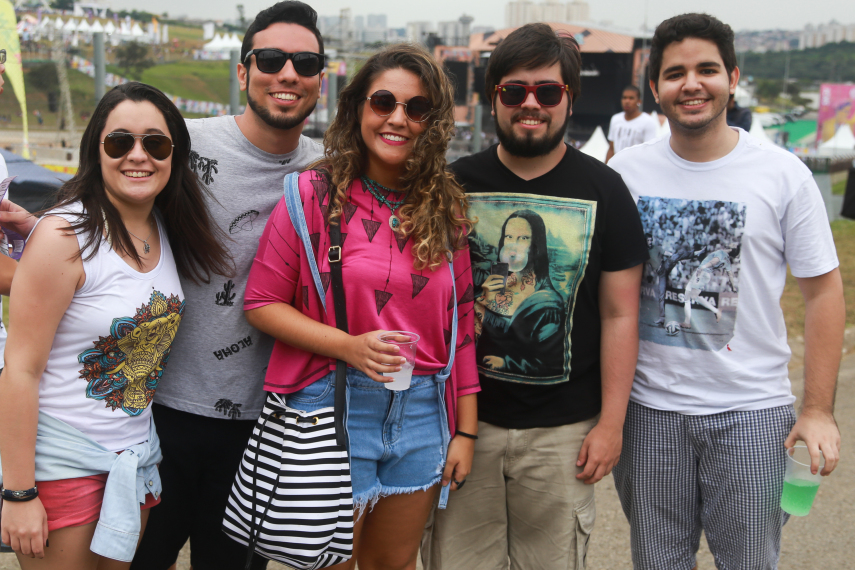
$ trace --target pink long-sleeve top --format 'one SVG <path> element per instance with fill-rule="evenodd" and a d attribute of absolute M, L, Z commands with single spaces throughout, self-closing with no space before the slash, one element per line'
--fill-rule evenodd
<path fill-rule="evenodd" d="M 350 185 L 342 218 L 342 271 L 350 333 L 354 336 L 377 330 L 407 330 L 421 335 L 413 375 L 433 375 L 448 363 L 454 302 L 458 304 L 458 327 L 456 357 L 445 390 L 450 432 L 455 433 L 457 398 L 480 390 L 475 358 L 474 331 L 474 293 L 468 248 L 456 253 L 454 263 L 457 298 L 453 298 L 449 265 L 443 264 L 434 271 L 414 269 L 413 240 L 393 231 L 388 222 L 391 213 L 357 180 Z M 299 189 L 309 234 L 326 296 L 326 312 L 320 301 L 302 243 L 291 221 L 283 198 L 275 208 L 266 225 L 251 269 L 245 294 L 244 309 L 249 310 L 275 303 L 288 303 L 316 321 L 336 327 L 327 253 L 330 245 L 325 216 L 331 196 L 330 187 L 315 171 L 306 171 L 299 176 Z M 276 339 L 265 379 L 265 390 L 278 393 L 294 393 L 335 369 L 336 360 L 296 348 Z"/>

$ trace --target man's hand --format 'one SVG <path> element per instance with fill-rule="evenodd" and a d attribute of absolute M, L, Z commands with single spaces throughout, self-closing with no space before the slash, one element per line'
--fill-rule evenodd
<path fill-rule="evenodd" d="M 840 432 L 832 414 L 825 411 L 814 409 L 804 409 L 786 440 L 784 444 L 787 449 L 792 448 L 798 440 L 805 442 L 811 457 L 811 473 L 816 474 L 819 469 L 820 461 L 820 451 L 825 460 L 825 465 L 821 472 L 822 476 L 827 476 L 836 468 L 840 455 Z"/>
<path fill-rule="evenodd" d="M 37 218 L 21 207 L 14 203 L 4 199 L 0 204 L 0 228 L 6 228 L 15 232 L 27 238 L 35 225 Z"/>
<path fill-rule="evenodd" d="M 583 472 L 576 475 L 577 479 L 583 480 L 585 484 L 594 484 L 610 473 L 620 457 L 622 446 L 622 426 L 611 427 L 598 423 L 588 434 L 583 443 L 576 463 L 577 467 L 584 467 Z"/>

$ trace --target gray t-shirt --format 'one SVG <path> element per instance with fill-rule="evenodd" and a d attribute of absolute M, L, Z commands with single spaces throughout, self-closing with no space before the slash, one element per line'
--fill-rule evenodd
<path fill-rule="evenodd" d="M 258 149 L 241 132 L 233 116 L 186 120 L 191 138 L 190 165 L 215 198 L 208 204 L 213 218 L 230 239 L 226 244 L 235 262 L 236 276 L 231 279 L 213 275 L 209 284 L 196 285 L 185 279 L 180 280 L 186 299 L 186 307 L 179 331 L 173 344 L 167 373 L 155 396 L 155 402 L 174 409 L 209 417 L 254 420 L 260 415 L 265 398 L 263 382 L 274 339 L 250 326 L 244 317 L 243 306 L 246 283 L 259 240 L 269 216 L 283 194 L 283 178 L 289 173 L 302 170 L 322 155 L 322 146 L 302 135 L 296 150 L 284 155 L 274 155 Z"/>

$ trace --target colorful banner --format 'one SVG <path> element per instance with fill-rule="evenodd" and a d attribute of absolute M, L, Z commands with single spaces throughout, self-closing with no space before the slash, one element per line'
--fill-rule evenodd
<path fill-rule="evenodd" d="M 0 46 L 4 47 L 7 53 L 6 70 L 6 77 L 12 86 L 22 111 L 23 127 L 23 142 L 21 155 L 25 158 L 30 159 L 28 140 L 28 117 L 19 39 L 17 31 L 17 21 L 12 3 L 7 0 L 0 0 Z"/>
<path fill-rule="evenodd" d="M 817 123 L 817 142 L 823 142 L 833 137 L 840 125 L 847 125 L 855 132 L 855 85 L 849 84 L 822 84 L 820 88 L 820 100 Z"/>

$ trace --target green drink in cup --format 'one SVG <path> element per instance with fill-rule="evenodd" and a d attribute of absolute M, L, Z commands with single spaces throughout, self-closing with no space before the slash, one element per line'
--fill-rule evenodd
<path fill-rule="evenodd" d="M 786 469 L 781 500 L 781 508 L 786 512 L 795 516 L 806 516 L 810 511 L 822 478 L 820 473 L 824 465 L 824 457 L 820 461 L 820 465 L 816 475 L 812 474 L 810 469 L 811 457 L 805 444 L 798 444 L 787 451 L 787 458 Z"/>

